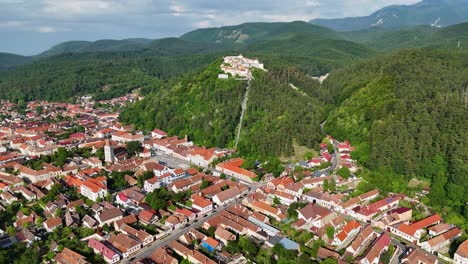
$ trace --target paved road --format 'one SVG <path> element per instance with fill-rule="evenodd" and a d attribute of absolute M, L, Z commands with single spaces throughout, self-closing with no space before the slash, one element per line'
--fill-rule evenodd
<path fill-rule="evenodd" d="M 240 197 L 240 198 L 230 203 L 218 208 L 212 213 L 205 217 L 199 218 L 197 217 L 198 221 L 192 223 L 188 226 L 178 230 L 176 230 L 170 235 L 162 239 L 157 240 L 148 246 L 139 251 L 137 254 L 127 259 L 122 260 L 120 263 L 125 264 L 132 263 L 132 261 L 137 260 L 147 257 L 152 254 L 155 249 L 165 246 L 182 235 L 186 233 L 192 228 L 198 228 L 202 226 L 206 221 L 215 216 L 220 214 L 223 211 L 227 209 L 235 204 L 240 203 L 244 197 Z M 261 185 L 257 184 L 252 186 L 248 194 L 255 192 Z"/>

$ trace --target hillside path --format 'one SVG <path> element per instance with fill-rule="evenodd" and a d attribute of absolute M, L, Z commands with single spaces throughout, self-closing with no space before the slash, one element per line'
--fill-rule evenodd
<path fill-rule="evenodd" d="M 239 124 L 238 124 L 236 137 L 234 149 L 237 149 L 238 143 L 239 141 L 242 128 L 242 124 L 243 122 L 244 116 L 247 106 L 248 96 L 251 84 L 251 80 L 249 79 L 247 83 L 247 86 L 241 106 L 242 108 Z"/>

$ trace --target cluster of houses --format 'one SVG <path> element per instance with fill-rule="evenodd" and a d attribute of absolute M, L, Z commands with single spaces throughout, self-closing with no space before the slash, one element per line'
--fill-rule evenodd
<path fill-rule="evenodd" d="M 351 158 L 351 152 L 356 149 L 351 145 L 349 141 L 340 142 L 334 139 L 330 136 L 328 136 L 327 139 L 332 145 L 336 151 L 336 154 L 330 151 L 327 143 L 323 142 L 320 145 L 320 156 L 311 158 L 311 159 L 306 161 L 300 162 L 297 164 L 305 168 L 315 168 L 320 167 L 328 163 L 337 162 L 337 168 L 347 167 L 351 171 L 349 172 L 355 173 L 358 169 L 357 162 Z"/>
<path fill-rule="evenodd" d="M 238 76 L 239 77 L 248 79 L 252 79 L 252 74 L 251 69 L 252 67 L 264 70 L 264 64 L 260 63 L 258 59 L 253 59 L 245 57 L 241 54 L 237 56 L 228 56 L 224 57 L 223 62 L 220 67 L 224 74 L 219 74 L 217 78 L 223 79 L 227 79 L 230 75 L 234 77 Z"/>
<path fill-rule="evenodd" d="M 325 242 L 318 250 L 317 259 L 334 258 L 338 261 L 372 264 L 378 264 L 391 247 L 396 248 L 392 257 L 404 263 L 438 263 L 450 244 L 463 234 L 459 227 L 446 223 L 440 215 L 427 212 L 423 219 L 414 219 L 412 209 L 401 204 L 412 200 L 401 194 L 384 194 L 375 189 L 356 196 L 351 195 L 360 179 L 352 177 L 347 179 L 326 172 L 315 174 L 310 170 L 327 162 L 336 163 L 336 168 L 347 167 L 354 173 L 358 168 L 349 155 L 354 149 L 348 141 L 340 142 L 328 137 L 335 151 L 331 154 L 326 143 L 321 144 L 320 156 L 300 164 L 305 169 L 300 175 L 288 167 L 279 179 L 267 174 L 261 184 L 254 172 L 242 168 L 243 158 L 230 158 L 231 150 L 197 146 L 186 137 L 168 136 L 166 132 L 156 128 L 149 135 L 117 122 L 118 113 L 115 109 L 138 99 L 137 95 L 131 94 L 126 96 L 96 103 L 88 97 L 82 97 L 78 104 L 38 102 L 29 102 L 24 113 L 18 110 L 15 104 L 3 102 L 0 112 L 5 118 L 0 122 L 0 211 L 18 202 L 41 205 L 41 210 L 19 210 L 13 218 L 14 235 L 0 230 L 0 247 L 7 248 L 16 243 L 31 245 L 48 233 L 64 227 L 82 227 L 93 230 L 94 234 L 81 240 L 108 263 L 116 263 L 134 257 L 146 247 L 179 230 L 185 230 L 182 235 L 149 255 L 136 259 L 137 263 L 179 263 L 180 256 L 193 263 L 248 263 L 242 254 L 231 255 L 222 249 L 230 242 L 244 236 L 269 249 L 279 243 L 287 249 L 300 251 L 299 243 L 284 235 L 277 223 L 288 222 L 291 227 L 301 232 L 309 232 L 314 235 L 307 245 L 319 238 Z M 264 68 L 259 62 L 241 56 L 225 57 L 222 67 L 225 72 L 251 79 L 251 67 Z M 146 200 L 148 194 L 157 192 L 162 188 L 174 194 L 188 194 L 182 202 L 167 201 L 164 208 L 152 208 Z M 57 246 L 50 247 L 55 252 L 54 261 L 58 263 L 90 263 L 85 257 L 67 247 L 60 251 Z M 56 154 L 64 149 L 71 152 L 79 150 L 86 154 L 67 157 L 60 166 L 51 160 L 37 158 Z M 455 252 L 454 263 L 468 263 L 466 240 Z M 124 174 L 125 186 L 117 189 L 112 187 L 113 172 Z M 159 154 L 190 166 L 171 166 L 158 160 Z M 128 153 L 129 142 L 139 142 L 141 148 L 136 154 Z M 187 227 L 206 217 L 199 229 Z M 290 209 L 291 205 L 301 205 L 293 217 Z M 330 191 L 323 186 L 332 182 L 337 187 Z M 402 247 L 397 240 L 404 241 L 412 247 Z M 213 162 L 221 158 L 225 160 L 212 167 Z M 204 172 L 199 168 L 210 168 L 211 172 Z"/>

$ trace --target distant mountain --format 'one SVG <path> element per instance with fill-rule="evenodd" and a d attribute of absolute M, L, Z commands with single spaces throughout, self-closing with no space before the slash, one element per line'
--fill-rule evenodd
<path fill-rule="evenodd" d="M 13 67 L 31 62 L 33 60 L 32 57 L 24 56 L 8 53 L 1 53 L 0 51 L 0 71 L 9 69 Z"/>
<path fill-rule="evenodd" d="M 64 53 L 88 52 L 109 51 L 129 51 L 142 49 L 146 47 L 146 46 L 153 41 L 149 39 L 138 39 L 110 40 L 99 40 L 94 42 L 84 41 L 72 41 L 61 43 L 36 56 L 40 58 L 47 57 L 57 55 Z"/>
<path fill-rule="evenodd" d="M 226 47 L 220 44 L 205 43 L 197 42 L 192 42 L 188 41 L 178 38 L 165 38 L 161 39 L 158 39 L 151 42 L 144 47 L 149 51 L 147 52 L 156 53 L 159 55 L 173 55 L 190 54 L 203 53 L 217 51 L 226 49 Z"/>
<path fill-rule="evenodd" d="M 387 28 L 397 28 L 420 25 L 427 25 L 435 27 L 445 27 L 451 25 L 468 21 L 468 0 L 425 0 L 413 5 L 397 5 L 389 6 L 377 11 L 369 16 L 331 19 L 315 19 L 310 21 L 310 23 L 330 28 L 339 31 L 354 31 L 376 27 Z"/>
<path fill-rule="evenodd" d="M 449 48 L 460 48 L 464 49 L 468 48 L 468 22 L 450 26 L 443 28 L 437 28 L 429 26 L 420 26 L 398 29 L 391 29 L 375 28 L 358 31 L 347 32 L 343 32 L 343 34 L 348 40 L 365 45 L 380 51 L 388 51 L 409 48 L 426 47 Z"/>
<path fill-rule="evenodd" d="M 293 21 L 295 22 L 263 23 L 248 23 L 232 26 L 228 26 L 217 28 L 198 29 L 185 34 L 179 38 L 181 39 L 194 42 L 203 42 L 223 44 L 244 44 L 251 43 L 262 40 L 266 40 L 288 38 L 288 34 L 299 33 L 307 33 L 316 38 L 340 39 L 342 37 L 338 33 L 330 29 L 314 25 L 301 21 Z"/>

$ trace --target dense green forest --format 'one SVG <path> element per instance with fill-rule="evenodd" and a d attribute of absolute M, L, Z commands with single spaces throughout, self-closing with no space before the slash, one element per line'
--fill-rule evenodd
<path fill-rule="evenodd" d="M 468 125 L 466 121 L 468 116 L 468 52 L 454 51 L 425 49 L 401 52 L 388 56 L 375 59 L 333 72 L 324 85 L 335 98 L 336 108 L 329 116 L 325 127 L 326 131 L 341 140 L 348 139 L 358 146 L 353 156 L 372 170 L 370 181 L 384 190 L 403 192 L 407 187 L 408 181 L 413 177 L 430 181 L 432 190 L 428 200 L 431 204 L 452 213 L 452 220 L 457 219 L 457 215 L 463 215 L 468 219 L 467 194 L 468 182 L 466 178 L 468 172 L 467 159 Z"/>
<path fill-rule="evenodd" d="M 325 109 L 322 98 L 327 95 L 321 88 L 320 83 L 305 75 L 301 72 L 293 69 L 286 69 L 282 71 L 257 72 L 251 86 L 244 122 L 244 126 L 239 146 L 241 153 L 245 155 L 261 157 L 276 156 L 290 156 L 294 154 L 293 143 L 311 148 L 315 147 L 322 137 L 320 130 L 320 122 L 324 119 Z"/>
<path fill-rule="evenodd" d="M 22 100 L 26 101 L 38 99 L 60 101 L 72 100 L 75 95 L 94 93 L 97 99 L 107 99 L 125 94 L 137 88 L 142 88 L 147 91 L 159 86 L 161 80 L 166 80 L 177 77 L 211 63 L 215 57 L 219 55 L 213 53 L 205 55 L 157 56 L 150 57 L 142 56 L 137 52 L 126 52 L 114 53 L 69 53 L 38 61 L 31 64 L 21 66 L 14 70 L 0 73 L 0 97 L 15 100 Z"/>
<path fill-rule="evenodd" d="M 208 146 L 228 146 L 233 140 L 236 126 L 240 115 L 241 102 L 247 83 L 230 79 L 218 79 L 220 60 L 212 64 L 204 70 L 196 74 L 182 78 L 176 83 L 169 87 L 165 86 L 123 111 L 120 117 L 123 122 L 135 124 L 138 128 L 150 130 L 156 127 L 167 130 L 171 134 L 182 136 L 187 135 L 198 143 Z"/>

